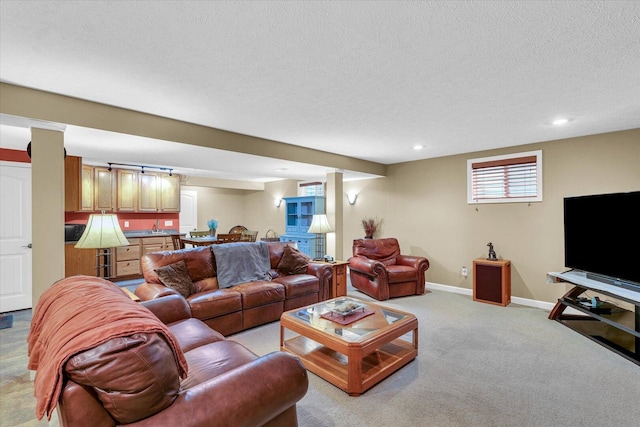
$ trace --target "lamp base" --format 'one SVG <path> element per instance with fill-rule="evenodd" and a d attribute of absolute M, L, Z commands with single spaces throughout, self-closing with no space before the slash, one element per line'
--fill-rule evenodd
<path fill-rule="evenodd" d="M 112 268 L 111 255 L 112 255 L 111 248 L 106 248 L 102 249 L 97 249 L 96 260 L 96 277 L 100 277 L 108 280 L 115 277 L 111 275 Z"/>

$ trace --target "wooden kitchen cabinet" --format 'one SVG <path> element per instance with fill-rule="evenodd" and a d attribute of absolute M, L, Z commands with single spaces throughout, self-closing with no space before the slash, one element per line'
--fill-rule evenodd
<path fill-rule="evenodd" d="M 94 168 L 90 166 L 82 164 L 82 158 L 74 156 L 67 156 L 65 159 L 65 211 L 73 212 L 86 211 L 94 211 Z"/>
<path fill-rule="evenodd" d="M 153 252 L 157 252 L 167 250 L 166 237 L 162 237 L 148 237 L 142 238 L 142 255 Z M 171 242 L 171 247 L 173 246 Z"/>
<path fill-rule="evenodd" d="M 107 168 L 98 167 L 94 167 L 94 210 L 99 211 L 113 211 L 115 208 L 115 195 L 116 191 L 114 173 Z"/>
<path fill-rule="evenodd" d="M 116 257 L 116 278 L 138 276 L 142 276 L 141 260 L 145 253 L 155 252 L 173 249 L 172 241 L 170 236 L 150 236 L 146 237 L 134 238 L 128 238 L 130 246 L 119 247 L 115 249 Z"/>
<path fill-rule="evenodd" d="M 180 212 L 180 176 L 177 175 L 161 174 L 161 183 L 160 206 L 160 212 Z"/>
<path fill-rule="evenodd" d="M 119 212 L 136 212 L 138 209 L 138 182 L 139 180 L 137 171 L 121 169 L 116 169 L 116 175 L 117 179 L 116 183 L 117 195 L 116 210 Z"/>
<path fill-rule="evenodd" d="M 139 186 L 138 209 L 139 212 L 158 212 L 160 205 L 159 201 L 160 179 L 160 174 L 151 172 L 139 173 Z"/>
<path fill-rule="evenodd" d="M 68 244 L 65 244 L 65 277 L 68 277 L 76 275 L 81 275 L 96 276 L 97 254 L 96 249 L 83 249 L 75 248 L 75 243 Z"/>
<path fill-rule="evenodd" d="M 128 238 L 130 245 L 116 248 L 116 277 L 131 276 L 141 276 L 141 270 L 140 264 L 141 254 L 141 239 L 135 238 Z"/>

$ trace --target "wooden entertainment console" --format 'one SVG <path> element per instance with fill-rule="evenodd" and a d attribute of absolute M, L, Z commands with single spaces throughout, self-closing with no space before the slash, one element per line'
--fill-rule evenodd
<path fill-rule="evenodd" d="M 640 365 L 640 292 L 608 284 L 600 281 L 587 278 L 584 272 L 571 271 L 564 273 L 548 273 L 548 282 L 566 282 L 576 285 L 562 297 L 558 301 L 550 313 L 549 319 L 555 320 L 563 324 L 633 362 Z M 592 291 L 630 304 L 634 309 L 623 308 L 609 302 L 598 308 L 589 307 L 589 304 L 581 302 L 579 298 L 585 291 Z M 567 307 L 577 310 L 582 314 L 563 314 Z"/>

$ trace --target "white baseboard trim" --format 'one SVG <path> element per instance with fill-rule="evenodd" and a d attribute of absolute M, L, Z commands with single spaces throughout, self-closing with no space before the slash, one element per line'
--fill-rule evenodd
<path fill-rule="evenodd" d="M 512 296 L 511 298 L 511 302 L 517 304 L 542 309 L 550 312 L 555 305 L 556 304 L 548 302 Z M 427 289 L 442 290 L 442 291 L 455 293 L 472 296 L 472 289 L 458 287 L 430 282 L 426 282 L 425 286 Z"/>

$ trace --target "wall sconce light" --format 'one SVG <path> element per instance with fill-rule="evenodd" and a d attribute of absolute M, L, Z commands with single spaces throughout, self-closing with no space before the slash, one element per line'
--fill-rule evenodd
<path fill-rule="evenodd" d="M 281 206 L 283 199 L 279 198 L 275 198 L 277 199 L 274 199 L 274 203 L 277 208 L 279 208 Z"/>
<path fill-rule="evenodd" d="M 353 192 L 351 192 L 347 194 L 347 198 L 350 205 L 354 205 L 356 203 L 358 196 L 358 194 Z"/>

